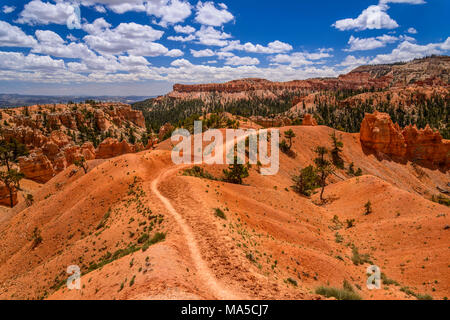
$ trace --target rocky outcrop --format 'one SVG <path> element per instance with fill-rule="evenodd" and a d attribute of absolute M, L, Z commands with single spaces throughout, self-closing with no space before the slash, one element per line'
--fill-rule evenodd
<path fill-rule="evenodd" d="M 102 142 L 96 151 L 91 142 L 87 142 L 80 146 L 76 145 L 71 141 L 67 144 L 58 146 L 57 141 L 63 141 L 63 139 L 56 140 L 52 139 L 48 142 L 40 149 L 39 148 L 32 151 L 28 157 L 19 157 L 19 163 L 20 171 L 29 179 L 40 183 L 44 183 L 48 181 L 58 173 L 64 170 L 76 161 L 84 157 L 85 160 L 106 159 L 122 155 L 128 153 L 138 152 L 145 149 L 141 142 L 134 145 L 129 144 L 125 141 L 119 142 L 117 139 L 109 138 Z M 55 137 L 61 138 L 60 134 L 55 134 Z"/>
<path fill-rule="evenodd" d="M 136 150 L 134 146 L 129 144 L 124 140 L 120 142 L 116 139 L 108 138 L 102 142 L 98 147 L 96 151 L 96 159 L 106 159 L 111 158 L 125 154 L 132 153 Z"/>
<path fill-rule="evenodd" d="M 373 114 L 366 114 L 361 126 L 360 133 L 360 139 L 363 146 L 380 153 L 402 157 L 404 157 L 406 153 L 406 143 L 399 126 L 393 123 L 389 115 L 385 113 L 376 112 Z"/>
<path fill-rule="evenodd" d="M 393 123 L 389 115 L 385 113 L 376 112 L 372 115 L 367 113 L 361 125 L 360 138 L 362 146 L 378 153 L 392 156 L 397 159 L 408 160 L 431 165 L 445 167 L 447 170 L 450 166 L 450 140 L 444 140 L 438 131 L 434 131 L 428 126 L 424 129 L 419 129 L 415 126 L 411 126 L 401 129 L 398 125 Z"/>
<path fill-rule="evenodd" d="M 106 113 L 112 118 L 113 122 L 118 123 L 125 121 L 123 120 L 129 121 L 133 123 L 139 127 L 144 128 L 146 127 L 145 123 L 145 119 L 141 111 L 136 110 L 132 109 L 130 105 L 121 104 L 117 106 L 113 109 L 109 108 L 105 109 L 105 113 Z"/>
<path fill-rule="evenodd" d="M 44 183 L 48 181 L 56 175 L 52 162 L 43 154 L 42 150 L 38 149 L 26 157 L 19 157 L 19 163 L 20 171 L 24 174 L 26 178 L 40 183 Z"/>
<path fill-rule="evenodd" d="M 93 137 L 122 137 L 126 140 L 132 135 L 138 141 L 147 135 L 144 116 L 141 111 L 133 110 L 129 104 L 107 102 L 109 103 L 102 103 L 39 105 L 2 110 L 3 120 L 0 124 L 0 129 L 3 138 L 9 141 L 15 140 L 26 145 L 31 155 L 21 158 L 19 164 L 20 170 L 25 174 L 26 178 L 39 182 L 46 182 L 59 172 L 63 171 L 77 160 L 83 157 L 87 160 L 97 159 L 97 152 L 91 142 L 84 142 Z M 130 145 L 125 142 L 120 143 L 108 140 L 100 146 L 98 158 L 108 158 L 131 152 L 143 150 L 144 146 L 139 142 L 134 145 Z"/>
<path fill-rule="evenodd" d="M 444 140 L 439 132 L 433 130 L 427 125 L 425 129 L 419 131 L 416 126 L 412 126 L 410 125 L 403 130 L 402 133 L 405 139 L 406 146 L 406 158 L 413 160 L 422 161 L 445 166 L 450 166 L 450 140 Z"/>
<path fill-rule="evenodd" d="M 264 117 L 260 116 L 251 116 L 249 119 L 253 122 L 265 128 L 276 127 L 288 126 L 292 124 L 292 120 L 287 117 L 282 116 L 278 116 L 271 118 Z"/>
<path fill-rule="evenodd" d="M 165 125 L 160 128 L 158 135 L 159 141 L 162 141 L 166 136 L 166 135 L 174 130 L 174 128 L 171 123 L 166 123 Z"/>
<path fill-rule="evenodd" d="M 263 79 L 257 79 L 255 78 L 236 80 L 224 83 L 217 83 L 193 85 L 174 84 L 173 91 L 169 96 L 174 97 L 183 97 L 182 94 L 205 93 L 212 93 L 233 94 L 245 92 L 266 91 L 278 92 L 310 90 L 326 90 L 349 89 L 355 90 L 366 89 L 379 89 L 394 86 L 405 86 L 415 84 L 449 85 L 450 79 L 450 57 L 444 56 L 412 60 L 407 63 L 401 63 L 385 65 L 377 65 L 363 66 L 359 67 L 347 74 L 334 78 L 299 80 L 284 82 L 273 82 Z"/>
<path fill-rule="evenodd" d="M 46 136 L 42 134 L 40 130 L 36 129 L 33 129 L 29 127 L 21 127 L 23 126 L 14 128 L 8 127 L 3 129 L 3 135 L 5 139 L 9 141 L 15 139 L 19 142 L 28 146 L 32 148 L 42 147 L 48 140 Z"/>
<path fill-rule="evenodd" d="M 303 119 L 302 124 L 304 126 L 316 126 L 318 125 L 317 121 L 315 120 L 311 114 L 305 114 Z"/>
<path fill-rule="evenodd" d="M 2 183 L 0 183 L 0 205 L 10 207 L 11 205 L 11 199 L 9 189 Z M 14 207 L 18 202 L 17 190 L 14 189 L 12 193 L 13 205 Z"/>

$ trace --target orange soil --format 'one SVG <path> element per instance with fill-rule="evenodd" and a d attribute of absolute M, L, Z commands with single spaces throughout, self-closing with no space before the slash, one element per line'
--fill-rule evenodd
<path fill-rule="evenodd" d="M 170 141 L 163 142 L 157 150 L 122 156 L 114 159 L 91 162 L 88 174 L 84 175 L 80 171 L 70 177 L 73 166 L 62 172 L 46 184 L 34 191 L 35 204 L 28 208 L 22 203 L 12 210 L 4 209 L 0 223 L 0 299 L 235 299 L 320 299 L 314 292 L 319 285 L 341 286 L 344 279 L 362 289 L 355 289 L 365 299 L 415 299 L 399 290 L 402 285 L 417 293 L 430 294 L 437 300 L 450 295 L 449 235 L 450 209 L 426 199 L 437 192 L 436 187 L 445 188 L 449 180 L 448 173 L 380 159 L 361 150 L 358 134 L 342 133 L 346 166 L 351 162 L 363 169 L 364 176 L 352 178 L 343 171 L 336 172 L 325 191 L 326 204 L 319 204 L 317 193 L 310 200 L 291 191 L 291 177 L 298 167 L 311 164 L 314 157 L 312 150 L 317 145 L 329 145 L 332 129 L 325 127 L 287 127 L 279 130 L 293 129 L 297 136 L 294 140 L 295 159 L 280 154 L 280 172 L 274 176 L 260 176 L 254 165 L 243 186 L 181 175 L 183 167 L 173 165 L 170 156 Z M 64 286 L 58 288 L 57 284 L 67 279 L 66 268 L 70 265 L 79 265 L 85 272 L 91 262 L 97 262 L 107 253 L 135 244 L 150 222 L 147 209 L 151 209 L 151 215 L 158 217 L 150 236 L 159 231 L 167 233 L 164 241 L 125 256 L 82 276 L 82 290 L 69 290 Z M 368 290 L 365 285 L 367 264 L 357 266 L 352 263 L 352 245 L 356 246 L 361 254 L 369 254 L 371 259 L 388 277 L 397 281 L 401 286 L 383 285 L 381 290 Z M 41 231 L 42 242 L 33 249 L 32 233 L 36 226 Z M 204 166 L 212 175 L 219 176 L 224 166 Z M 374 213 L 364 216 L 364 205 L 370 199 Z M 224 210 L 226 221 L 213 215 L 215 207 Z M 346 229 L 346 219 L 355 219 L 355 227 Z M 102 227 L 98 227 L 109 208 L 111 214 Z M 336 231 L 335 216 L 342 222 L 342 227 Z M 336 232 L 343 237 L 342 242 L 336 242 Z M 298 286 L 288 283 L 287 278 L 295 280 Z"/>

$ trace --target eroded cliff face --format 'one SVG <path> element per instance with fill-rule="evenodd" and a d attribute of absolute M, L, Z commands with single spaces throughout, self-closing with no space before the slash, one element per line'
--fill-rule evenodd
<path fill-rule="evenodd" d="M 318 124 L 316 120 L 311 114 L 305 114 L 304 119 L 303 117 L 302 125 L 307 126 L 317 126 Z"/>
<path fill-rule="evenodd" d="M 122 141 L 112 138 L 107 138 L 95 149 L 91 142 L 87 142 L 80 146 L 75 144 L 63 133 L 54 131 L 51 136 L 58 136 L 60 144 L 51 140 L 42 147 L 34 149 L 29 155 L 19 158 L 19 167 L 21 172 L 29 179 L 40 183 L 44 183 L 52 179 L 55 175 L 82 158 L 86 160 L 101 159 L 106 159 L 116 157 L 128 153 L 133 153 L 141 151 L 145 149 L 142 143 L 130 144 L 124 140 Z M 147 148 L 154 146 L 149 142 Z"/>
<path fill-rule="evenodd" d="M 11 205 L 11 198 L 10 193 L 7 187 L 2 183 L 0 183 L 0 205 L 10 207 Z M 14 206 L 18 203 L 18 199 L 17 190 L 15 189 L 13 189 L 12 196 L 12 201 L 13 199 L 12 205 Z"/>
<path fill-rule="evenodd" d="M 450 140 L 444 140 L 438 131 L 434 131 L 428 126 L 424 129 L 419 129 L 415 126 L 409 126 L 403 129 L 393 123 L 389 115 L 385 113 L 375 112 L 376 113 L 366 115 L 361 125 L 360 138 L 362 146 L 381 154 L 392 156 L 398 159 L 412 161 L 442 167 L 447 170 L 450 166 Z"/>
<path fill-rule="evenodd" d="M 368 89 L 382 89 L 392 87 L 400 87 L 412 85 L 447 86 L 450 81 L 450 57 L 444 56 L 442 57 L 433 57 L 414 60 L 410 62 L 402 64 L 381 65 L 369 66 L 361 66 L 349 73 L 335 78 L 330 78 L 299 80 L 284 82 L 273 82 L 268 80 L 255 78 L 236 80 L 224 83 L 217 83 L 193 85 L 174 84 L 173 91 L 167 96 L 175 98 L 201 98 L 203 93 L 218 93 L 230 97 L 245 98 L 245 94 L 251 94 L 258 93 L 259 96 L 267 96 L 267 92 L 278 94 L 287 91 L 309 91 L 326 90 L 349 89 L 355 90 Z"/>
<path fill-rule="evenodd" d="M 98 158 L 104 159 L 118 156 L 127 153 L 136 152 L 144 149 L 142 143 L 130 144 L 125 141 L 131 132 L 137 141 L 146 133 L 145 120 L 141 112 L 131 109 L 131 106 L 119 103 L 100 103 L 95 105 L 87 104 L 65 105 L 46 105 L 23 108 L 6 109 L 1 111 L 2 119 L 0 126 L 2 137 L 7 140 L 15 139 L 21 143 L 25 144 L 30 152 L 28 156 L 19 158 L 19 168 L 26 178 L 41 183 L 45 183 L 72 164 L 83 157 L 87 160 L 92 160 Z M 96 150 L 92 142 L 88 141 L 89 135 L 94 136 L 100 144 Z M 147 147 L 152 147 L 154 141 L 150 138 Z M 124 141 L 117 141 L 120 136 Z"/>
<path fill-rule="evenodd" d="M 102 142 L 98 147 L 96 151 L 96 159 L 106 159 L 129 153 L 134 153 L 139 151 L 144 150 L 144 146 L 142 144 L 138 143 L 134 145 L 128 143 L 124 140 L 120 142 L 116 139 L 108 138 Z"/>

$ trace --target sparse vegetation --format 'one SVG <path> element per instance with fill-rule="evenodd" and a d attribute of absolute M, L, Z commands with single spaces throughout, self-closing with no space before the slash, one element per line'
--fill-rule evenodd
<path fill-rule="evenodd" d="M 427 294 L 419 294 L 415 292 L 408 287 L 404 286 L 405 287 L 401 287 L 400 290 L 408 295 L 416 297 L 416 299 L 421 300 L 433 300 L 433 298 L 431 295 Z"/>
<path fill-rule="evenodd" d="M 230 183 L 237 184 L 242 184 L 244 179 L 250 176 L 249 175 L 250 164 L 246 164 L 246 165 L 238 163 L 238 157 L 235 155 L 233 163 L 229 165 L 228 169 L 224 169 L 223 172 L 224 176 L 223 181 Z"/>
<path fill-rule="evenodd" d="M 212 180 L 218 180 L 214 176 L 209 173 L 203 168 L 198 166 L 194 166 L 194 167 L 186 169 L 183 171 L 183 175 L 186 176 L 190 176 Z"/>
<path fill-rule="evenodd" d="M 324 296 L 328 298 L 333 297 L 337 299 L 338 300 L 360 300 L 362 299 L 360 295 L 354 291 L 353 287 L 345 280 L 344 279 L 343 287 L 342 289 L 333 287 L 321 286 L 316 289 L 316 293 Z"/>
<path fill-rule="evenodd" d="M 81 158 L 75 161 L 74 160 L 74 165 L 78 167 L 83 169 L 84 173 L 87 174 L 88 168 L 88 166 L 84 156 L 81 157 Z"/>
<path fill-rule="evenodd" d="M 355 226 L 355 219 L 346 219 L 347 230 L 348 229 L 349 229 Z"/>
<path fill-rule="evenodd" d="M 323 195 L 325 189 L 327 177 L 334 172 L 333 170 L 333 166 L 330 161 L 325 158 L 329 151 L 324 147 L 319 146 L 314 150 L 317 155 L 317 156 L 314 160 L 314 162 L 316 166 L 316 171 L 318 174 L 320 187 L 321 185 L 320 200 L 322 201 L 324 200 Z"/>
<path fill-rule="evenodd" d="M 286 279 L 286 283 L 288 283 L 296 287 L 298 286 L 298 284 L 296 280 L 292 278 L 291 279 L 290 277 Z"/>
<path fill-rule="evenodd" d="M 351 259 L 354 265 L 361 265 L 367 263 L 372 263 L 370 259 L 370 255 L 368 254 L 360 254 L 356 246 L 353 246 L 352 251 L 352 255 Z"/>
<path fill-rule="evenodd" d="M 226 216 L 224 212 L 219 208 L 215 208 L 214 210 L 215 212 L 215 216 L 220 218 L 226 220 Z"/>
<path fill-rule="evenodd" d="M 292 187 L 293 190 L 298 193 L 306 196 L 310 196 L 315 189 L 319 187 L 318 182 L 319 178 L 314 167 L 313 166 L 309 166 L 300 170 L 300 174 L 292 177 L 294 184 Z"/>
<path fill-rule="evenodd" d="M 365 209 L 364 215 L 368 215 L 372 213 L 373 211 L 371 202 L 370 200 L 364 205 Z"/>
<path fill-rule="evenodd" d="M 26 194 L 25 199 L 25 200 L 27 207 L 30 207 L 34 202 L 34 198 L 32 194 Z"/>
<path fill-rule="evenodd" d="M 344 161 L 341 156 L 341 154 L 343 146 L 343 142 L 336 136 L 336 132 L 334 130 L 333 132 L 330 136 L 332 143 L 332 148 L 330 152 L 332 158 L 332 162 L 335 167 L 339 169 L 343 169 L 344 167 Z"/>
<path fill-rule="evenodd" d="M 96 228 L 96 230 L 98 230 L 105 227 L 105 225 L 109 217 L 110 217 L 111 209 L 109 209 L 105 214 L 102 219 L 99 223 Z"/>
<path fill-rule="evenodd" d="M 399 286 L 399 283 L 396 281 L 387 277 L 385 273 L 382 272 L 381 275 L 382 283 L 385 285 L 392 285 Z"/>
<path fill-rule="evenodd" d="M 440 195 L 433 195 L 431 200 L 434 202 L 447 206 L 450 206 L 450 198 Z"/>
<path fill-rule="evenodd" d="M 34 249 L 40 244 L 42 243 L 43 239 L 41 235 L 41 231 L 36 227 L 35 227 L 32 234 L 32 243 L 31 248 Z"/>
<path fill-rule="evenodd" d="M 292 139 L 296 137 L 296 135 L 292 129 L 288 129 L 290 130 L 284 132 L 284 136 L 286 140 L 283 139 L 279 145 L 280 150 L 284 153 L 291 157 L 295 157 L 295 153 L 291 150 L 292 146 Z M 287 140 L 288 142 L 285 141 Z"/>

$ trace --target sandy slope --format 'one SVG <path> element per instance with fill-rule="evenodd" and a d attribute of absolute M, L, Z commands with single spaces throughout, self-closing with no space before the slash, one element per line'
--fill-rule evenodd
<path fill-rule="evenodd" d="M 71 176 L 72 166 L 35 192 L 36 203 L 29 208 L 19 206 L 4 213 L 0 223 L 0 298 L 101 299 L 217 299 L 240 298 L 271 299 L 303 299 L 320 298 L 313 292 L 318 285 L 341 286 L 344 279 L 361 288 L 356 290 L 365 298 L 413 298 L 400 291 L 400 287 L 407 286 L 416 293 L 429 293 L 436 299 L 450 295 L 449 242 L 450 209 L 425 199 L 436 192 L 436 186 L 445 187 L 449 179 L 448 173 L 393 162 L 362 152 L 357 134 L 342 133 L 345 161 L 363 169 L 364 176 L 354 179 L 341 170 L 331 179 L 324 195 L 330 200 L 324 205 L 317 205 L 317 194 L 311 200 L 300 196 L 291 191 L 291 176 L 298 167 L 312 163 L 314 147 L 319 144 L 328 145 L 331 129 L 324 127 L 292 127 L 298 136 L 294 141 L 295 159 L 282 155 L 280 172 L 274 176 L 260 176 L 253 167 L 250 176 L 242 186 L 180 175 L 181 168 L 173 165 L 170 158 L 170 143 L 164 141 L 159 150 L 127 155 L 109 160 L 91 163 L 88 174 L 77 173 Z M 124 256 L 83 275 L 81 291 L 57 286 L 67 278 L 66 267 L 72 264 L 79 265 L 85 273 L 92 262 L 99 262 L 107 254 L 136 244 L 143 233 L 167 232 L 165 241 Z M 378 265 L 386 275 L 401 284 L 385 286 L 380 290 L 370 291 L 365 288 L 367 264 L 356 266 L 351 262 L 353 245 L 362 253 L 368 253 L 373 263 Z M 33 248 L 32 232 L 36 226 L 41 232 L 42 242 Z M 223 166 L 207 166 L 208 171 L 219 177 Z M 364 216 L 364 205 L 370 199 L 374 213 Z M 224 210 L 226 221 L 213 215 L 215 207 Z M 355 227 L 346 229 L 346 219 L 355 219 Z M 99 229 L 100 223 L 109 210 L 110 215 Z M 335 215 L 343 225 L 336 229 Z M 343 238 L 337 243 L 336 232 Z M 297 282 L 297 286 L 289 282 L 289 278 Z"/>

